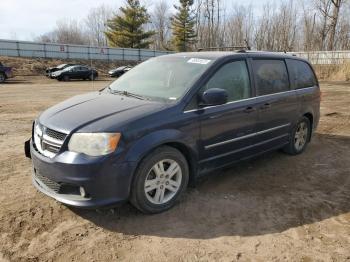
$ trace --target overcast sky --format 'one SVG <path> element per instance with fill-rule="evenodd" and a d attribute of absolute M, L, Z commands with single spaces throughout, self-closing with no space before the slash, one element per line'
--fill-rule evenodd
<path fill-rule="evenodd" d="M 0 39 L 32 40 L 34 37 L 49 31 L 55 27 L 57 20 L 68 19 L 74 19 L 79 21 L 85 17 L 91 8 L 105 4 L 115 9 L 124 4 L 124 0 L 0 0 Z M 275 0 L 247 0 L 242 2 L 248 4 L 252 3 L 256 8 L 257 13 L 262 5 L 267 2 L 272 2 Z M 152 7 L 152 3 L 159 0 L 154 1 L 150 0 L 140 1 L 146 4 L 150 10 Z M 225 0 L 231 5 L 242 3 L 241 0 Z M 179 3 L 175 0 L 167 0 L 170 4 Z"/>

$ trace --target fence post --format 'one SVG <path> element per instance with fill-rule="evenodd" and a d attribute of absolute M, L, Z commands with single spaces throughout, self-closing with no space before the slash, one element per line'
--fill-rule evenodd
<path fill-rule="evenodd" d="M 87 51 L 88 55 L 88 60 L 92 59 L 91 58 L 90 47 L 89 45 L 87 48 L 88 53 Z"/>
<path fill-rule="evenodd" d="M 67 59 L 69 59 L 70 58 L 69 53 L 69 47 L 67 44 L 66 47 Z"/>
<path fill-rule="evenodd" d="M 44 51 L 44 58 L 47 58 L 46 47 L 46 43 L 43 44 L 44 49 L 43 47 Z"/>
<path fill-rule="evenodd" d="M 18 57 L 22 56 L 20 54 L 19 41 L 16 41 L 16 45 L 18 56 Z"/>
<path fill-rule="evenodd" d="M 107 60 L 109 63 L 110 59 L 109 52 L 109 47 L 106 48 L 107 52 Z"/>
<path fill-rule="evenodd" d="M 122 60 L 125 61 L 125 55 L 124 48 L 122 48 Z"/>
<path fill-rule="evenodd" d="M 140 62 L 141 60 L 141 49 L 138 49 L 138 56 Z"/>

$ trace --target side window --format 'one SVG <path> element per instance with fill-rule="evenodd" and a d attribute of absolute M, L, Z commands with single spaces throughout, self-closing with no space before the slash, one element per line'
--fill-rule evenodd
<path fill-rule="evenodd" d="M 202 92 L 209 89 L 214 88 L 218 88 L 225 89 L 228 94 L 228 102 L 235 101 L 251 97 L 250 87 L 250 83 L 249 76 L 246 63 L 245 61 L 236 61 L 224 65 L 213 75 L 201 91 Z"/>
<path fill-rule="evenodd" d="M 308 64 L 302 61 L 297 60 L 287 59 L 287 63 L 288 67 L 291 77 L 292 81 L 294 81 L 294 88 L 297 89 L 311 87 L 317 84 L 317 82 L 315 76 L 313 72 Z"/>
<path fill-rule="evenodd" d="M 253 60 L 253 65 L 257 90 L 257 95 L 264 95 L 282 92 L 289 90 L 289 82 L 287 70 L 285 64 L 283 60 Z"/>

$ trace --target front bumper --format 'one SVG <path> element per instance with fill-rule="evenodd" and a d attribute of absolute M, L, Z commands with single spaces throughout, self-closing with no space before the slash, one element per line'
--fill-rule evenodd
<path fill-rule="evenodd" d="M 112 156 L 96 158 L 70 152 L 64 152 L 51 159 L 40 154 L 33 146 L 32 142 L 30 142 L 30 153 L 32 160 L 33 167 L 32 178 L 34 186 L 43 193 L 67 205 L 88 208 L 94 208 L 113 205 L 128 200 L 132 177 L 135 166 L 135 162 L 116 162 Z M 80 187 L 83 187 L 86 195 L 82 196 L 80 192 Z"/>

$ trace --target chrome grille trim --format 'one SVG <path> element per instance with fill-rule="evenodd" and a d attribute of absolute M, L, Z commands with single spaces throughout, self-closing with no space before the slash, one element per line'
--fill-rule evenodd
<path fill-rule="evenodd" d="M 52 158 L 56 156 L 64 142 L 64 141 L 67 136 L 67 134 L 62 133 L 46 127 L 36 123 L 34 126 L 34 143 L 36 148 L 38 152 L 47 157 Z M 37 127 L 38 124 L 40 128 L 35 128 Z"/>

